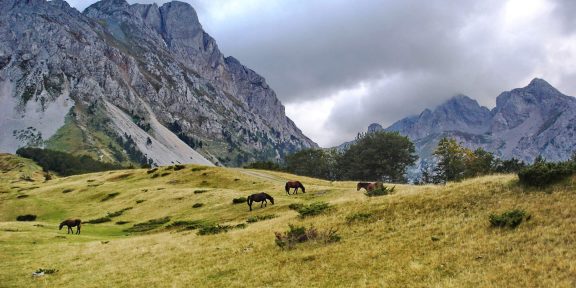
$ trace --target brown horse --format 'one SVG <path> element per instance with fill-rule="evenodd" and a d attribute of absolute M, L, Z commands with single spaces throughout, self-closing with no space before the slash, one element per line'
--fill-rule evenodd
<path fill-rule="evenodd" d="M 79 219 L 67 219 L 60 223 L 59 228 L 60 231 L 63 227 L 63 226 L 67 226 L 68 230 L 68 232 L 67 234 L 73 233 L 74 234 L 72 227 L 77 227 L 77 230 L 75 234 L 80 234 L 81 228 L 81 220 Z"/>
<path fill-rule="evenodd" d="M 373 190 L 377 188 L 383 184 L 380 182 L 371 183 L 367 182 L 359 182 L 357 185 L 357 191 L 358 191 L 363 188 L 368 192 Z"/>
<path fill-rule="evenodd" d="M 288 195 L 290 195 L 290 190 L 291 188 L 295 188 L 294 193 L 292 194 L 297 194 L 298 189 L 301 188 L 303 193 L 305 193 L 305 188 L 301 182 L 297 181 L 287 181 L 285 185 L 285 190 Z"/>
<path fill-rule="evenodd" d="M 253 194 L 247 197 L 247 203 L 250 209 L 251 212 L 252 210 L 252 203 L 255 202 L 263 202 L 261 203 L 261 207 L 262 209 L 262 205 L 267 206 L 267 200 L 270 200 L 271 204 L 274 204 L 274 198 L 268 194 L 263 192 L 255 194 Z"/>

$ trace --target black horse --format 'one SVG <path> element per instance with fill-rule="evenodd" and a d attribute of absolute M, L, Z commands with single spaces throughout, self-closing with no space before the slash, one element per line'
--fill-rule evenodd
<path fill-rule="evenodd" d="M 285 185 L 285 190 L 288 195 L 290 195 L 290 190 L 291 188 L 295 188 L 294 193 L 292 194 L 297 194 L 298 189 L 301 188 L 303 193 L 305 193 L 305 188 L 301 182 L 297 181 L 287 181 Z"/>
<path fill-rule="evenodd" d="M 81 220 L 79 219 L 67 219 L 60 223 L 59 228 L 60 231 L 63 227 L 63 226 L 67 226 L 68 230 L 68 232 L 67 234 L 73 233 L 74 234 L 72 227 L 77 227 L 77 230 L 75 234 L 80 234 L 81 228 Z"/>
<path fill-rule="evenodd" d="M 247 203 L 250 209 L 251 212 L 252 210 L 252 203 L 255 202 L 262 202 L 261 205 L 267 206 L 267 200 L 270 200 L 271 203 L 274 204 L 274 198 L 268 194 L 263 192 L 259 193 L 253 194 L 247 197 Z"/>

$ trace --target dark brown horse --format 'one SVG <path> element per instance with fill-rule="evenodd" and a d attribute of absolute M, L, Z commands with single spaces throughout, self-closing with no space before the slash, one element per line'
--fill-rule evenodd
<path fill-rule="evenodd" d="M 250 209 L 251 212 L 252 210 L 252 203 L 255 202 L 263 202 L 261 203 L 261 207 L 262 209 L 262 205 L 267 206 L 267 200 L 270 200 L 271 203 L 274 204 L 274 198 L 268 194 L 263 192 L 259 193 L 253 194 L 247 197 L 247 203 Z"/>
<path fill-rule="evenodd" d="M 73 233 L 74 234 L 72 227 L 77 227 L 77 230 L 75 234 L 80 234 L 81 228 L 81 220 L 79 219 L 67 219 L 60 223 L 59 228 L 60 231 L 63 227 L 63 226 L 67 226 L 68 230 L 68 232 L 67 234 Z"/>
<path fill-rule="evenodd" d="M 357 191 L 358 191 L 363 188 L 368 192 L 374 190 L 374 189 L 378 188 L 379 185 L 383 185 L 379 182 L 372 183 L 368 182 L 359 182 L 357 185 Z"/>
<path fill-rule="evenodd" d="M 291 188 L 295 188 L 294 193 L 292 194 L 297 194 L 298 189 L 301 188 L 303 193 L 305 193 L 305 188 L 301 182 L 297 181 L 287 181 L 285 185 L 285 190 L 288 195 L 290 195 L 290 190 Z"/>

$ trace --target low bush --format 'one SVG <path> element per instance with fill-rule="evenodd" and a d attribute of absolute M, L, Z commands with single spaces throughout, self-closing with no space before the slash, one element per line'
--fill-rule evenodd
<path fill-rule="evenodd" d="M 232 204 L 238 204 L 245 203 L 247 202 L 247 198 L 245 197 L 238 197 L 240 198 L 235 198 L 232 200 Z"/>
<path fill-rule="evenodd" d="M 296 210 L 300 215 L 300 217 L 304 217 L 315 216 L 323 213 L 330 207 L 328 203 L 322 202 L 317 202 L 309 205 L 308 206 L 304 205 L 298 209 Z"/>
<path fill-rule="evenodd" d="M 202 167 L 195 167 L 190 170 L 194 172 L 206 170 L 208 168 Z"/>
<path fill-rule="evenodd" d="M 144 232 L 152 230 L 157 228 L 170 221 L 170 217 L 165 217 L 163 218 L 153 219 L 146 222 L 134 224 L 134 226 L 123 231 L 127 232 Z"/>
<path fill-rule="evenodd" d="M 190 221 L 182 220 L 178 220 L 180 221 L 175 221 L 167 226 L 165 227 L 168 229 L 173 229 L 175 228 L 179 230 L 193 230 L 201 228 L 208 225 L 207 224 L 206 222 L 202 220 L 194 220 Z"/>
<path fill-rule="evenodd" d="M 300 203 L 292 203 L 290 204 L 289 204 L 288 208 L 292 210 L 296 210 L 296 211 L 302 208 L 303 206 L 304 208 L 304 204 Z"/>
<path fill-rule="evenodd" d="M 118 192 L 115 192 L 107 194 L 104 198 L 101 199 L 101 202 L 104 202 L 109 200 L 115 197 L 121 193 Z"/>
<path fill-rule="evenodd" d="M 309 241 L 319 241 L 325 243 L 332 243 L 337 242 L 341 240 L 341 236 L 337 234 L 337 230 L 331 228 L 326 231 L 318 231 L 318 229 L 312 226 L 307 229 L 303 226 L 295 226 L 289 223 L 289 230 L 283 233 L 275 232 L 275 242 L 280 248 L 285 249 L 292 249 L 297 244 Z"/>
<path fill-rule="evenodd" d="M 66 188 L 68 189 L 65 189 L 61 192 L 64 193 L 69 193 L 74 191 L 74 189 L 70 188 Z"/>
<path fill-rule="evenodd" d="M 368 213 L 358 212 L 360 213 L 355 213 L 350 215 L 346 217 L 346 221 L 349 225 L 350 224 L 358 222 L 368 222 L 373 220 L 374 219 L 374 215 L 372 213 Z"/>
<path fill-rule="evenodd" d="M 499 215 L 495 214 L 491 214 L 489 217 L 489 221 L 492 227 L 496 227 L 503 228 L 507 227 L 510 228 L 515 228 L 523 222 L 523 220 L 528 220 L 532 217 L 527 212 L 523 210 L 516 209 L 514 210 L 510 210 L 503 213 Z"/>
<path fill-rule="evenodd" d="M 186 166 L 184 165 L 180 165 L 178 164 L 174 166 L 174 170 L 176 171 L 184 169 Z"/>
<path fill-rule="evenodd" d="M 84 223 L 94 224 L 98 224 L 102 223 L 111 222 L 112 220 L 111 218 L 106 216 L 107 217 L 103 217 L 89 220 Z"/>
<path fill-rule="evenodd" d="M 19 221 L 36 221 L 34 220 L 38 217 L 35 215 L 31 214 L 28 214 L 24 215 L 20 215 L 16 217 L 16 220 Z"/>
<path fill-rule="evenodd" d="M 157 171 L 159 169 L 157 168 L 152 168 L 154 169 L 147 170 L 146 174 L 147 172 L 147 174 L 151 174 Z"/>
<path fill-rule="evenodd" d="M 522 185 L 537 187 L 544 187 L 558 182 L 572 175 L 576 172 L 576 164 L 571 161 L 554 163 L 550 162 L 545 162 L 541 161 L 534 164 L 523 169 L 518 173 L 519 181 Z"/>
<path fill-rule="evenodd" d="M 194 194 L 200 194 L 210 191 L 208 190 L 196 190 L 195 189 Z"/>
<path fill-rule="evenodd" d="M 109 212 L 107 216 L 111 218 L 116 217 L 117 217 L 121 216 L 124 212 L 132 209 L 132 207 L 127 207 L 115 212 L 110 213 Z"/>
<path fill-rule="evenodd" d="M 211 235 L 228 232 L 229 230 L 236 229 L 242 229 L 248 226 L 244 223 L 240 223 L 242 224 L 232 225 L 219 225 L 221 224 L 213 225 L 206 225 L 201 227 L 197 233 L 199 235 Z"/>
<path fill-rule="evenodd" d="M 123 225 L 131 222 L 129 221 L 118 221 L 114 223 L 117 225 Z"/>
<path fill-rule="evenodd" d="M 196 203 L 194 204 L 193 204 L 192 208 L 199 208 L 205 205 L 202 203 Z"/>
<path fill-rule="evenodd" d="M 252 216 L 248 218 L 246 222 L 249 223 L 254 223 L 260 221 L 276 218 L 277 216 L 273 214 L 268 214 L 266 215 L 262 215 Z"/>
<path fill-rule="evenodd" d="M 380 196 L 382 196 L 390 194 L 394 191 L 395 187 L 389 188 L 383 185 L 382 183 L 378 182 L 377 184 L 377 188 L 373 190 L 369 191 L 366 191 L 364 194 L 369 197 Z"/>
<path fill-rule="evenodd" d="M 135 201 L 137 205 L 138 204 L 145 202 L 147 200 L 141 199 Z"/>

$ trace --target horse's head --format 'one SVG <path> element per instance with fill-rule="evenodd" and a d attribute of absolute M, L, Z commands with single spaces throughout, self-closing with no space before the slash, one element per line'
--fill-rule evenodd
<path fill-rule="evenodd" d="M 267 197 L 270 201 L 273 205 L 274 203 L 274 198 L 272 196 L 268 195 L 267 196 Z"/>
<path fill-rule="evenodd" d="M 358 191 L 362 188 L 362 184 L 360 181 L 357 185 L 357 191 Z"/>
<path fill-rule="evenodd" d="M 60 222 L 59 229 L 60 230 L 61 230 L 65 224 L 64 223 L 63 221 L 61 224 Z"/>
<path fill-rule="evenodd" d="M 299 182 L 298 183 L 301 188 L 303 192 L 304 194 L 305 192 L 305 188 L 303 184 Z"/>

